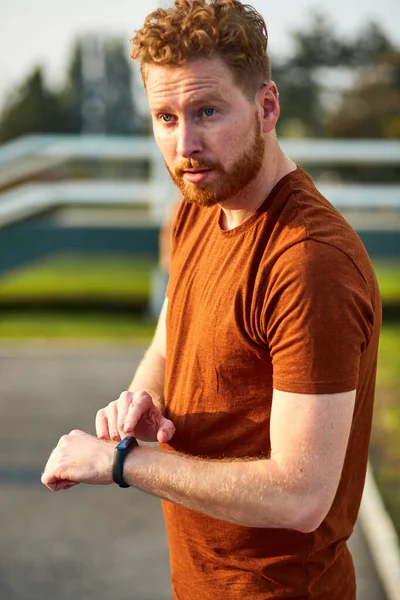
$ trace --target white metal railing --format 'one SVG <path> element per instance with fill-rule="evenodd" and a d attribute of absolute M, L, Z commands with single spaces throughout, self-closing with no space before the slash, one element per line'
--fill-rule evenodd
<path fill-rule="evenodd" d="M 114 205 L 118 204 L 132 206 L 139 204 L 149 205 L 149 184 L 145 182 L 97 180 L 85 182 L 75 182 L 71 181 L 52 183 L 35 183 L 23 185 L 14 190 L 0 194 L 0 226 L 23 219 L 48 209 L 60 206 L 89 205 Z M 151 211 L 151 205 L 147 223 L 160 225 L 161 215 Z"/>
<path fill-rule="evenodd" d="M 74 136 L 50 136 L 28 136 L 0 147 L 0 187 L 13 186 L 12 191 L 0 192 L 0 224 L 15 219 L 20 219 L 50 207 L 65 204 L 105 204 L 147 202 L 151 208 L 151 219 L 158 223 L 163 219 L 171 201 L 178 195 L 166 171 L 163 159 L 152 137 L 135 137 L 90 135 Z M 339 164 L 379 165 L 400 164 L 400 141 L 386 140 L 355 140 L 281 139 L 281 148 L 298 164 L 326 165 L 329 170 Z M 69 181 L 30 183 L 20 183 L 40 173 L 73 160 L 83 159 L 136 161 L 145 159 L 149 161 L 149 179 L 140 181 L 134 180 L 103 181 L 94 179 L 88 181 Z M 373 184 L 367 185 L 317 182 L 317 187 L 338 209 L 400 209 L 400 185 L 390 184 L 381 185 Z"/>
<path fill-rule="evenodd" d="M 50 136 L 29 136 L 12 142 L 0 148 L 0 186 L 9 186 L 24 178 L 29 178 L 36 174 L 75 159 L 112 160 L 127 160 L 132 161 L 145 159 L 150 161 L 150 170 L 154 169 L 155 163 L 159 162 L 164 163 L 153 139 L 149 137 L 134 137 L 90 135 L 74 136 Z"/>
<path fill-rule="evenodd" d="M 363 185 L 348 183 L 344 184 L 340 183 L 336 184 L 316 183 L 319 190 L 337 209 L 400 209 L 400 185 L 392 184 L 367 184 Z"/>
<path fill-rule="evenodd" d="M 318 139 L 286 139 L 282 138 L 280 143 L 284 151 L 295 161 L 301 163 L 345 165 L 352 164 L 376 165 L 393 164 L 400 164 L 400 141 L 394 140 L 379 140 L 373 139 L 369 140 Z"/>
<path fill-rule="evenodd" d="M 6 206 L 10 218 L 22 218 L 34 212 L 34 195 L 38 202 L 38 210 L 52 205 L 56 206 L 62 203 L 95 203 L 96 193 L 100 203 L 128 203 L 129 193 L 132 204 L 144 201 L 150 205 L 152 218 L 159 222 L 163 219 L 171 201 L 177 194 L 166 171 L 163 159 L 153 139 L 149 137 L 138 137 L 134 138 L 92 135 L 76 136 L 51 136 L 29 136 L 0 147 L 0 187 L 14 185 L 15 194 L 9 196 L 10 192 L 0 193 L 0 205 L 5 206 L 1 212 L 1 219 L 4 224 L 6 217 Z M 149 178 L 141 181 L 133 180 L 107 181 L 91 180 L 87 182 L 77 182 L 63 181 L 56 184 L 43 182 L 39 184 L 18 185 L 20 181 L 28 179 L 39 173 L 61 165 L 73 160 L 79 159 L 136 161 L 145 159 L 149 161 Z M 108 200 L 103 199 L 108 193 Z M 36 185 L 33 192 L 32 185 Z"/>
<path fill-rule="evenodd" d="M 51 160 L 54 156 L 65 160 L 72 157 L 81 158 L 118 158 L 125 159 L 154 156 L 158 151 L 152 137 L 86 135 L 70 135 L 65 136 L 51 135 L 26 136 L 11 142 L 0 147 L 0 175 L 3 170 L 20 161 L 24 161 L 33 156 L 40 156 Z M 308 139 L 289 139 L 281 138 L 280 143 L 285 152 L 295 161 L 317 164 L 323 163 L 348 164 L 400 164 L 400 141 L 394 140 L 372 140 Z"/>
<path fill-rule="evenodd" d="M 0 225 L 23 219 L 47 209 L 59 206 L 94 205 L 122 205 L 133 206 L 137 204 L 149 206 L 149 222 L 159 225 L 163 220 L 165 211 L 155 210 L 160 207 L 158 203 L 149 204 L 149 195 L 154 192 L 154 188 L 146 182 L 95 180 L 96 181 L 81 182 L 65 181 L 67 182 L 25 184 L 11 191 L 0 194 Z M 338 210 L 349 209 L 396 209 L 400 209 L 400 186 L 392 185 L 342 185 L 320 184 L 318 188 Z"/>

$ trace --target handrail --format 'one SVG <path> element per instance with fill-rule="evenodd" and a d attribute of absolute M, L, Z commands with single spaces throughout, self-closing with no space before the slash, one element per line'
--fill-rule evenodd
<path fill-rule="evenodd" d="M 137 136 L 133 137 L 123 136 L 110 136 L 90 134 L 76 135 L 32 135 L 22 137 L 0 146 L 0 169 L 14 161 L 25 158 L 30 155 L 40 155 L 47 156 L 55 154 L 67 158 L 73 155 L 79 157 L 102 157 L 107 156 L 119 158 L 148 157 L 156 146 L 152 137 Z"/>
<path fill-rule="evenodd" d="M 0 170 L 10 162 L 25 158 L 29 155 L 36 154 L 46 155 L 55 154 L 65 157 L 69 156 L 99 158 L 106 156 L 113 158 L 129 158 L 141 156 L 146 157 L 151 156 L 156 149 L 156 145 L 152 137 L 137 136 L 133 137 L 123 136 L 109 136 L 90 134 L 82 135 L 40 135 L 26 136 L 0 146 Z M 324 162 L 366 164 L 400 163 L 400 141 L 396 140 L 366 139 L 322 139 L 306 138 L 296 139 L 280 138 L 280 143 L 285 152 L 294 160 L 318 163 Z"/>
<path fill-rule="evenodd" d="M 92 180 L 90 181 L 64 181 L 53 183 L 33 183 L 22 185 L 17 188 L 0 195 L 0 226 L 18 220 L 40 213 L 44 210 L 60 206 L 89 204 L 94 205 L 127 205 L 144 204 L 149 206 L 149 219 L 152 223 L 161 224 L 164 217 L 162 211 L 156 209 L 150 198 L 154 193 L 154 182 Z M 328 199 L 335 206 L 339 209 L 395 209 L 400 210 L 400 185 L 387 184 L 383 185 L 362 185 L 322 184 L 317 187 Z"/>
<path fill-rule="evenodd" d="M 152 137 L 105 136 L 101 135 L 86 134 L 84 135 L 51 135 L 27 136 L 11 142 L 0 147 L 0 185 L 10 185 L 22 177 L 27 177 L 73 158 L 105 159 L 127 159 L 148 158 L 151 163 L 164 163 Z M 365 164 L 369 165 L 400 164 L 400 140 L 383 140 L 303 139 L 291 139 L 281 138 L 280 143 L 284 151 L 298 164 Z M 160 167 L 155 167 L 158 173 Z"/>
<path fill-rule="evenodd" d="M 362 165 L 367 165 L 400 164 L 400 141 L 394 140 L 358 139 L 281 139 L 280 143 L 284 151 L 295 161 L 301 163 L 344 165 L 355 164 Z"/>
<path fill-rule="evenodd" d="M 0 226 L 26 218 L 55 207 L 73 205 L 124 205 L 147 204 L 150 210 L 148 219 L 150 223 L 160 224 L 162 217 L 159 212 L 152 211 L 153 207 L 149 201 L 149 197 L 153 188 L 152 183 L 132 181 L 98 181 L 78 182 L 37 183 L 23 185 L 13 190 L 0 195 Z"/>
<path fill-rule="evenodd" d="M 170 202 L 177 194 L 166 171 L 162 157 L 152 137 L 139 137 L 92 135 L 34 135 L 18 139 L 0 147 L 0 186 L 16 184 L 11 191 L 0 193 L 0 224 L 42 211 L 46 208 L 67 204 L 90 203 L 105 204 L 146 202 L 150 205 L 153 221 L 161 223 Z M 279 141 L 284 151 L 298 164 L 328 165 L 347 164 L 400 164 L 400 140 L 338 140 L 316 139 L 283 139 Z M 149 177 L 142 181 L 115 181 L 105 180 L 43 182 L 26 184 L 21 182 L 39 172 L 72 159 L 86 159 L 132 160 L 148 159 L 150 164 Z M 400 209 L 400 186 L 395 184 L 373 184 L 363 185 L 339 182 L 331 183 L 317 181 L 317 188 L 339 209 Z"/>

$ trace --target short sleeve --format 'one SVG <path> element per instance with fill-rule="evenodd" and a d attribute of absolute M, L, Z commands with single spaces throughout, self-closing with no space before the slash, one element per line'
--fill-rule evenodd
<path fill-rule="evenodd" d="M 355 264 L 347 254 L 332 245 L 313 240 L 305 240 L 291 247 L 278 258 L 271 271 L 266 293 L 263 317 L 265 329 L 273 366 L 273 387 L 282 391 L 307 394 L 339 393 L 357 388 L 361 357 L 371 339 L 374 317 L 373 305 L 366 281 Z"/>

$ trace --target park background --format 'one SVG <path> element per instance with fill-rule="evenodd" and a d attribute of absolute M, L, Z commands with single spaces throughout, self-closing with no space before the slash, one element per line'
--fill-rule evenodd
<path fill-rule="evenodd" d="M 120 201 L 111 197 L 100 205 L 92 201 L 55 204 L 50 208 L 8 221 L 0 215 L 0 341 L 2 361 L 0 389 L 4 411 L 0 481 L 15 487 L 6 500 L 13 506 L 16 491 L 27 489 L 40 471 L 39 461 L 49 452 L 66 425 L 83 428 L 105 402 L 127 387 L 140 353 L 153 335 L 160 292 L 166 280 L 166 261 L 160 261 L 158 244 L 161 224 L 165 223 L 176 194 L 165 177 L 162 182 L 163 203 L 155 219 L 150 201 Z M 129 37 L 156 2 L 138 8 L 120 0 L 104 8 L 89 0 L 69 3 L 17 0 L 0 5 L 0 210 L 34 184 L 37 192 L 55 184 L 83 184 L 125 186 L 153 177 L 149 160 L 129 158 L 129 145 L 133 140 L 151 140 L 151 125 L 138 72 L 129 59 Z M 334 140 L 344 142 L 393 142 L 393 152 L 399 155 L 400 129 L 400 40 L 397 26 L 400 10 L 398 2 L 365 3 L 362 9 L 353 1 L 333 7 L 297 1 L 273 7 L 262 1 L 252 3 L 265 17 L 270 30 L 270 51 L 274 78 L 280 90 L 281 116 L 277 133 L 283 141 Z M 356 230 L 369 231 L 373 226 L 383 234 L 378 240 L 387 250 L 372 257 L 381 289 L 384 312 L 380 349 L 376 400 L 370 457 L 379 489 L 394 526 L 400 536 L 400 258 L 398 236 L 400 229 L 400 159 L 366 164 L 302 164 L 320 185 L 344 184 L 390 187 L 397 200 L 390 206 L 380 206 L 379 195 L 372 207 L 341 209 Z M 56 420 L 44 409 L 42 426 L 52 431 L 33 441 L 17 468 L 14 482 L 8 464 L 21 407 L 26 406 L 35 423 L 35 386 L 50 403 L 58 379 L 77 393 L 74 400 L 67 396 L 53 399 L 67 420 Z M 8 598 L 43 598 L 39 563 L 27 589 L 18 587 L 16 579 L 8 578 Z M 65 144 L 66 139 L 72 148 L 65 160 L 33 170 L 31 164 L 45 148 Z M 29 375 L 20 369 L 19 360 L 24 352 L 31 356 L 28 399 L 16 384 Z M 65 230 L 78 232 L 81 242 L 61 251 L 55 242 Z M 55 355 L 69 357 L 66 375 L 56 364 L 51 375 L 43 363 L 50 365 Z M 98 391 L 98 382 L 108 368 L 114 385 Z M 84 393 L 78 385 L 86 369 L 91 374 Z M 121 353 L 124 370 L 111 357 L 115 348 Z M 71 589 L 71 597 L 85 597 L 80 587 Z M 109 148 L 128 146 L 123 156 Z M 137 600 L 153 597 L 143 590 Z M 77 149 L 87 140 L 86 152 Z M 10 396 L 10 381 L 16 390 Z"/>

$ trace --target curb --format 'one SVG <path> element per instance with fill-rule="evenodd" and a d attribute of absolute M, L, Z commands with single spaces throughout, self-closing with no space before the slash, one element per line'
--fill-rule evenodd
<path fill-rule="evenodd" d="M 359 513 L 359 520 L 380 579 L 387 600 L 400 600 L 400 551 L 398 537 L 390 517 L 384 505 L 374 478 L 372 466 L 368 463 L 366 478 L 363 496 Z"/>

